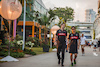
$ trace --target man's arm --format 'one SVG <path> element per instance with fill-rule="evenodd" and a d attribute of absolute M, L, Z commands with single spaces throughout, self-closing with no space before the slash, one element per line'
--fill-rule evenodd
<path fill-rule="evenodd" d="M 87 42 L 85 39 L 85 47 Z"/>
<path fill-rule="evenodd" d="M 80 46 L 80 39 L 78 39 L 78 50 Z"/>
<path fill-rule="evenodd" d="M 69 47 L 69 39 L 67 39 L 67 51 Z"/>
<path fill-rule="evenodd" d="M 54 45 L 57 45 L 58 35 L 58 29 L 56 33 L 54 36 Z"/>
<path fill-rule="evenodd" d="M 67 51 L 69 47 L 69 34 L 68 32 L 66 37 L 67 41 L 67 49 L 66 47 Z"/>
<path fill-rule="evenodd" d="M 54 45 L 57 45 L 57 39 L 58 41 L 57 35 L 55 35 L 54 40 Z"/>
<path fill-rule="evenodd" d="M 79 33 L 78 36 L 78 50 L 80 46 L 80 38 L 81 40 Z"/>

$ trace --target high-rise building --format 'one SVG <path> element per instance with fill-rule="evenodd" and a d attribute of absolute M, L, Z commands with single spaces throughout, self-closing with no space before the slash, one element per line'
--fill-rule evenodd
<path fill-rule="evenodd" d="M 85 11 L 85 22 L 89 22 L 93 23 L 95 20 L 96 16 L 96 12 L 94 11 L 92 10 L 94 9 L 88 9 L 86 10 Z"/>

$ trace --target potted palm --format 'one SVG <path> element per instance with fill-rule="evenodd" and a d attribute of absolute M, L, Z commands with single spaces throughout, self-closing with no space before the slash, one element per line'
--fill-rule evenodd
<path fill-rule="evenodd" d="M 49 45 L 44 43 L 46 42 L 44 40 L 42 44 L 43 50 L 43 52 L 49 52 Z"/>
<path fill-rule="evenodd" d="M 48 28 L 46 27 L 50 25 L 50 21 L 51 22 L 55 19 L 55 15 L 51 9 L 48 11 L 49 15 L 50 16 L 44 15 L 40 17 L 38 17 L 38 23 L 41 23 L 39 24 L 44 26 L 44 39 L 42 47 L 43 45 L 43 52 L 48 52 L 49 48 L 47 35 Z"/>

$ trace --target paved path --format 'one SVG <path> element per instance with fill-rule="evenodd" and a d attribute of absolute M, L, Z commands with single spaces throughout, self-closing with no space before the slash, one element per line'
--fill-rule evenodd
<path fill-rule="evenodd" d="M 57 59 L 56 52 L 50 52 L 52 53 L 48 53 L 34 56 L 26 58 L 20 58 L 18 62 L 10 62 L 0 63 L 0 67 L 61 67 L 61 66 L 57 64 Z M 95 56 L 93 53 L 93 49 L 89 47 L 87 47 L 86 46 L 85 51 L 87 51 L 85 54 L 85 56 L 82 56 L 80 51 L 81 51 L 79 48 L 79 52 L 77 60 L 77 64 L 72 67 L 100 67 L 100 52 L 97 51 L 96 54 L 97 52 L 98 56 Z M 64 64 L 65 66 L 63 67 L 71 67 L 70 64 L 70 57 L 68 51 L 65 55 L 65 60 Z"/>

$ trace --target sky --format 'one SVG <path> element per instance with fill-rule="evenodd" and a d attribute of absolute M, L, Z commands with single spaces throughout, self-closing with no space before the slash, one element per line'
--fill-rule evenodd
<path fill-rule="evenodd" d="M 93 9 L 97 14 L 98 8 L 98 0 L 42 0 L 47 9 L 48 9 L 56 7 L 66 7 L 67 6 L 73 8 L 75 13 L 74 16 L 75 16 L 74 21 L 77 21 L 78 20 L 82 22 L 85 22 L 85 10 L 88 9 Z"/>

